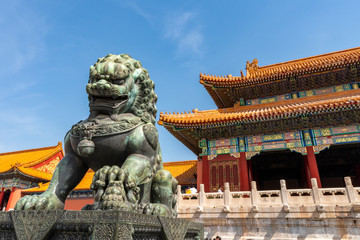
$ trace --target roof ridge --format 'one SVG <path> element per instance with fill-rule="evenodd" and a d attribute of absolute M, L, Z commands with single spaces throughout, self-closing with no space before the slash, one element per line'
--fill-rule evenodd
<path fill-rule="evenodd" d="M 36 165 L 48 159 L 52 156 L 56 154 L 61 151 L 62 153 L 62 143 L 60 142 L 57 143 L 59 144 L 55 146 L 54 150 L 43 156 L 38 159 L 34 160 L 34 161 L 26 163 L 21 165 L 21 164 L 18 166 L 25 167 L 31 167 Z"/>
<path fill-rule="evenodd" d="M 192 115 L 188 115 L 187 118 L 182 118 L 180 121 L 178 115 L 161 115 L 159 121 L 163 126 L 164 122 L 170 124 L 195 124 L 199 125 L 217 122 L 232 121 L 253 121 L 268 118 L 273 119 L 273 116 L 288 117 L 297 114 L 307 114 L 320 109 L 341 109 L 343 105 L 347 105 L 348 104 L 360 107 L 359 103 L 360 99 L 360 89 L 351 90 L 334 93 L 319 95 L 303 98 L 294 99 L 278 102 L 271 103 L 228 108 L 219 110 L 219 114 L 209 115 L 200 113 L 196 116 Z"/>
<path fill-rule="evenodd" d="M 197 160 L 184 160 L 186 161 L 181 161 L 169 162 L 165 162 L 162 164 L 166 165 L 164 164 L 169 165 L 181 165 L 181 164 L 183 165 L 188 164 L 192 164 L 197 162 Z"/>
<path fill-rule="evenodd" d="M 200 73 L 200 83 L 206 87 L 210 87 L 214 85 L 219 86 L 224 86 L 229 85 L 233 86 L 244 85 L 246 86 L 265 82 L 280 78 L 287 77 L 291 75 L 310 73 L 319 71 L 339 68 L 351 64 L 356 63 L 360 61 L 360 47 L 352 48 L 319 55 L 287 61 L 263 66 L 257 66 L 258 62 L 255 58 L 252 63 L 246 63 L 246 75 L 242 74 L 242 70 L 240 76 L 233 76 L 230 74 L 224 76 Z"/>
<path fill-rule="evenodd" d="M 280 107 L 287 106 L 293 104 L 297 104 L 312 103 L 318 101 L 322 101 L 336 99 L 344 97 L 354 96 L 353 92 L 360 92 L 360 89 L 351 89 L 353 90 L 343 91 L 337 92 L 324 94 L 311 96 L 307 97 L 297 98 L 267 103 L 251 105 L 240 106 L 220 109 L 208 110 L 198 111 L 197 113 L 203 115 L 209 113 L 215 113 L 217 112 L 222 114 L 233 113 L 234 110 L 238 110 L 253 111 L 260 109 L 267 109 L 273 107 Z M 196 115 L 196 113 L 172 114 L 166 114 L 162 113 L 161 115 L 173 116 L 177 116 L 181 117 L 185 115 L 185 116 Z M 332 96 L 332 98 L 328 98 L 328 96 Z"/>
<path fill-rule="evenodd" d="M 268 65 L 260 66 L 259 65 L 258 70 L 262 70 L 266 68 L 269 68 L 283 65 L 291 63 L 293 63 L 315 59 L 343 53 L 345 53 L 358 50 L 360 51 L 360 47 L 357 47 L 353 48 L 337 51 L 313 56 L 296 59 L 282 62 Z M 220 75 L 216 75 L 210 74 L 200 73 L 200 76 L 209 77 L 216 77 L 229 79 L 233 77 L 239 77 L 243 79 L 249 78 L 249 76 L 233 76 L 232 74 Z"/>
<path fill-rule="evenodd" d="M 349 52 L 357 50 L 360 50 L 360 47 L 356 47 L 354 48 L 353 48 L 337 51 L 323 54 L 311 56 L 309 57 L 301 58 L 292 60 L 279 63 L 262 66 L 260 67 L 259 65 L 259 69 L 272 67 L 275 66 L 291 63 L 293 63 L 307 60 L 319 58 L 324 57 L 331 55 L 335 55 L 337 54 Z"/>
<path fill-rule="evenodd" d="M 7 172 L 11 170 L 16 171 L 16 170 L 30 177 L 33 177 L 48 181 L 50 181 L 52 177 L 52 174 L 42 171 L 40 171 L 36 169 L 24 167 L 18 166 L 12 166 L 9 170 L 1 172 Z M 34 174 L 30 174 L 33 173 L 35 173 L 35 176 Z M 30 171 L 31 173 L 29 173 Z"/>
<path fill-rule="evenodd" d="M 10 152 L 0 153 L 0 156 L 8 155 L 13 154 L 22 153 L 34 151 L 40 150 L 44 150 L 48 149 L 55 148 L 62 144 L 61 142 L 58 142 L 58 144 L 54 146 L 45 147 L 39 148 L 28 149 L 15 151 Z"/>

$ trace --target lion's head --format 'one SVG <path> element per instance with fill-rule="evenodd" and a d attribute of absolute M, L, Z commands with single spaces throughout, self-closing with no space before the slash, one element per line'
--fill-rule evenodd
<path fill-rule="evenodd" d="M 89 96 L 89 104 L 91 112 L 100 112 L 110 114 L 132 113 L 140 118 L 145 122 L 155 124 L 156 114 L 157 110 L 155 105 L 157 100 L 157 96 L 154 91 L 155 86 L 153 81 L 150 78 L 147 70 L 143 68 L 140 62 L 132 58 L 126 54 L 116 55 L 110 54 L 105 57 L 99 59 L 94 65 L 90 67 L 89 81 L 86 87 L 86 90 Z"/>

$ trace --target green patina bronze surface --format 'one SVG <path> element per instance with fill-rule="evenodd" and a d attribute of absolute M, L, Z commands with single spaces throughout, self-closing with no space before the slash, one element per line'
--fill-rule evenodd
<path fill-rule="evenodd" d="M 49 210 L 33 211 L 8 211 L 0 212 L 0 239 L 13 240 L 87 240 L 108 240 L 112 239 L 121 240 L 147 240 L 151 239 L 172 240 L 204 240 L 204 235 L 203 224 L 199 223 L 191 222 L 181 219 L 168 217 L 139 214 L 131 212 L 113 210 L 95 211 L 79 211 Z"/>
<path fill-rule="evenodd" d="M 116 55 L 109 55 L 99 59 L 90 69 L 89 81 L 86 87 L 89 99 L 90 114 L 88 118 L 74 125 L 65 137 L 65 156 L 58 165 L 48 188 L 42 195 L 26 196 L 17 202 L 14 210 L 48 210 L 63 209 L 65 200 L 69 193 L 81 180 L 89 168 L 93 169 L 95 173 L 91 187 L 95 192 L 95 203 L 84 208 L 93 210 L 98 209 L 106 210 L 113 209 L 163 216 L 176 216 L 174 209 L 176 202 L 175 194 L 177 182 L 163 167 L 158 133 L 155 125 L 157 96 L 154 91 L 154 83 L 150 78 L 147 70 L 142 67 L 141 63 L 126 54 Z"/>

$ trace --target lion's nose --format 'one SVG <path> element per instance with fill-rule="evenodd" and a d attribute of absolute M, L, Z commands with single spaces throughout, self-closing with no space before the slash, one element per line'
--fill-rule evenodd
<path fill-rule="evenodd" d="M 99 80 L 96 84 L 97 89 L 101 92 L 106 91 L 110 89 L 111 89 L 111 84 L 105 80 L 101 79 L 102 80 Z"/>

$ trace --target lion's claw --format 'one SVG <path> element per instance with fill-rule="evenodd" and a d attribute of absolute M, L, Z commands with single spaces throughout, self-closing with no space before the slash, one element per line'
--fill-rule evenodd
<path fill-rule="evenodd" d="M 124 182 L 126 189 L 132 189 L 136 188 L 136 179 L 135 181 L 134 177 L 130 176 L 128 176 L 125 181 L 126 182 Z"/>
<path fill-rule="evenodd" d="M 96 191 L 95 201 L 94 205 L 98 204 L 97 205 L 96 209 L 122 209 L 126 206 L 130 204 L 136 204 L 140 197 L 140 189 L 137 185 L 134 177 L 130 176 L 127 170 L 123 169 L 116 165 L 113 166 L 105 166 L 97 171 L 94 176 L 92 181 L 91 188 Z M 102 205 L 99 203 L 103 201 Z"/>
<path fill-rule="evenodd" d="M 63 209 L 64 207 L 64 203 L 59 200 L 55 194 L 51 194 L 53 195 L 33 195 L 31 196 L 29 195 L 22 198 L 17 202 L 14 209 L 17 210 L 50 210 Z"/>

